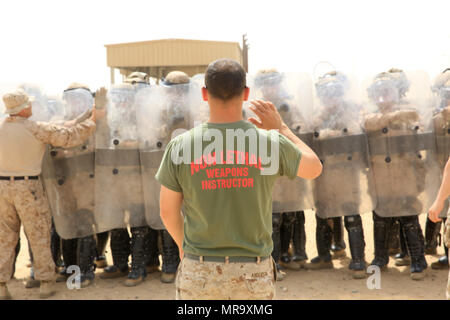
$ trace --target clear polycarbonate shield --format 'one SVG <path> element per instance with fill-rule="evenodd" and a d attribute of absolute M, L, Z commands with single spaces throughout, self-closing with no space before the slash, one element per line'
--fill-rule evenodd
<path fill-rule="evenodd" d="M 94 137 L 90 137 L 83 145 L 67 149 L 53 147 L 49 146 L 44 158 L 42 175 L 56 230 L 61 238 L 68 239 L 84 237 L 96 233 L 97 228 L 94 215 L 94 171 L 95 167 L 94 144 Z M 87 89 L 75 89 L 64 92 L 62 109 L 65 115 L 65 120 L 74 120 L 83 113 L 87 113 L 93 108 L 93 96 Z M 67 122 L 58 121 L 59 125 L 71 125 Z"/>
<path fill-rule="evenodd" d="M 437 161 L 436 152 L 436 144 L 433 132 L 432 118 L 433 110 L 429 78 L 425 72 L 402 72 L 398 70 L 392 70 L 373 77 L 367 81 L 365 87 L 366 104 L 372 111 L 365 115 L 364 128 L 368 136 L 370 160 L 373 171 L 377 200 L 376 213 L 383 217 L 393 217 L 417 215 L 426 212 L 436 197 L 440 183 L 440 168 Z"/>
<path fill-rule="evenodd" d="M 201 89 L 205 87 L 205 83 L 204 74 L 196 74 L 191 78 L 189 99 L 190 103 L 189 103 L 192 107 L 192 113 L 193 127 L 194 127 L 209 120 L 209 106 L 207 102 L 203 101 Z"/>
<path fill-rule="evenodd" d="M 433 116 L 433 124 L 436 143 L 437 160 L 443 174 L 443 172 L 446 164 L 449 158 L 450 152 L 450 71 L 446 71 L 438 75 L 435 79 L 432 87 L 433 95 L 433 107 L 434 111 Z M 444 209 L 439 216 L 442 218 L 446 218 L 448 209 Z M 445 205 L 448 207 L 448 200 Z"/>
<path fill-rule="evenodd" d="M 32 104 L 32 115 L 29 120 L 38 121 L 44 121 L 48 122 L 57 121 L 64 119 L 64 112 L 65 107 L 62 100 L 60 96 L 56 95 L 49 95 L 41 86 L 34 84 L 27 83 L 19 84 L 19 88 L 21 88 L 30 96 L 34 96 L 34 101 Z"/>
<path fill-rule="evenodd" d="M 165 149 L 170 140 L 192 128 L 195 118 L 192 114 L 193 110 L 198 110 L 199 100 L 198 86 L 191 83 L 168 86 L 152 87 L 142 91 L 137 95 L 138 131 L 139 136 L 140 156 L 142 167 L 142 173 L 146 218 L 149 225 L 155 229 L 165 229 L 160 217 L 159 199 L 160 187 L 159 182 L 154 178 L 160 165 Z"/>
<path fill-rule="evenodd" d="M 275 71 L 271 72 L 258 73 L 255 75 L 247 75 L 247 85 L 250 89 L 250 95 L 249 100 L 259 99 L 272 102 L 278 110 L 284 121 L 299 138 L 309 146 L 312 141 L 312 132 L 307 119 L 311 116 L 313 104 L 312 101 L 312 84 L 310 76 L 305 73 L 280 73 Z M 273 191 L 273 212 L 292 212 L 304 210 L 308 210 L 313 208 L 312 188 L 310 181 L 302 179 L 295 179 L 291 180 L 286 177 L 280 177 L 276 182 Z M 244 113 L 246 118 L 257 117 L 249 108 L 249 103 L 245 103 L 244 108 Z"/>
<path fill-rule="evenodd" d="M 100 232 L 118 228 L 137 227 L 146 225 L 138 141 L 135 96 L 139 89 L 131 84 L 113 85 L 108 91 L 105 117 L 97 122 L 95 157 L 95 213 L 97 225 Z"/>
<path fill-rule="evenodd" d="M 361 214 L 369 212 L 375 208 L 375 199 L 373 195 L 373 179 L 368 159 L 368 145 L 367 138 L 361 127 L 362 115 L 362 107 L 358 100 L 358 94 L 357 81 L 340 72 L 332 72 L 324 75 L 315 81 L 314 113 L 311 119 L 314 132 L 313 137 L 312 147 L 320 159 L 323 165 L 322 174 L 313 182 L 315 210 L 317 215 L 323 219 L 342 216 Z"/>

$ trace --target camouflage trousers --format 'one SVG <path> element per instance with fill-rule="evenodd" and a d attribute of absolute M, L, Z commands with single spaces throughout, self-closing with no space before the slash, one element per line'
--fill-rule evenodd
<path fill-rule="evenodd" d="M 33 264 L 36 280 L 52 280 L 56 278 L 55 269 L 55 265 L 52 258 L 50 246 L 51 222 L 51 218 L 47 200 L 40 180 L 30 180 L 8 181 L 0 180 L 0 282 L 6 282 L 11 278 L 15 254 L 15 248 L 19 238 L 21 222 L 23 224 L 25 233 L 29 241 L 33 255 Z"/>
<path fill-rule="evenodd" d="M 446 296 L 447 300 L 450 300 L 450 272 L 449 270 L 448 283 L 447 282 Z"/>
<path fill-rule="evenodd" d="M 202 262 L 191 259 L 185 257 L 179 265 L 176 280 L 176 300 L 270 300 L 274 298 L 275 294 L 275 285 L 274 264 L 272 258 L 266 259 L 258 263 L 254 262 L 248 263 L 232 263 Z"/>

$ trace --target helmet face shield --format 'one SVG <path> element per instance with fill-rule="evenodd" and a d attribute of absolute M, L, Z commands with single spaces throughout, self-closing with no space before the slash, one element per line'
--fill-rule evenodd
<path fill-rule="evenodd" d="M 319 98 L 325 106 L 329 106 L 338 103 L 342 100 L 345 94 L 345 90 L 344 86 L 341 82 L 337 81 L 331 81 L 324 83 L 320 84 L 320 83 L 316 84 L 316 92 Z"/>
<path fill-rule="evenodd" d="M 376 80 L 368 89 L 369 99 L 370 97 L 371 101 L 378 105 L 394 104 L 398 103 L 400 99 L 398 90 L 396 87 L 394 82 L 390 80 Z"/>
<path fill-rule="evenodd" d="M 81 114 L 86 111 L 92 108 L 94 101 L 93 97 L 90 91 L 83 88 L 79 88 L 77 89 L 72 89 L 64 91 L 63 96 L 63 100 L 66 104 L 65 113 L 65 118 L 68 120 L 73 119 Z"/>

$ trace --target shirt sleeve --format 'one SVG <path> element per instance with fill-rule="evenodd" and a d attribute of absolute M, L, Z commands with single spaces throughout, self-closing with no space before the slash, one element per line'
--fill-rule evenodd
<path fill-rule="evenodd" d="M 281 176 L 286 176 L 291 179 L 294 179 L 297 175 L 298 170 L 302 154 L 299 148 L 295 144 L 282 134 L 278 133 L 279 143 L 280 167 L 279 172 Z"/>
<path fill-rule="evenodd" d="M 155 177 L 160 184 L 169 189 L 176 192 L 182 192 L 182 189 L 179 180 L 178 170 L 179 166 L 175 164 L 172 160 L 171 154 L 173 149 L 174 143 L 178 140 L 174 138 L 167 146 L 164 155 L 157 173 L 156 173 Z"/>
<path fill-rule="evenodd" d="M 28 130 L 34 135 L 34 137 L 43 143 L 57 147 L 68 148 L 74 147 L 82 144 L 95 132 L 96 126 L 95 122 L 89 119 L 70 127 L 62 125 L 58 125 L 54 123 L 42 122 L 27 121 L 25 125 Z"/>

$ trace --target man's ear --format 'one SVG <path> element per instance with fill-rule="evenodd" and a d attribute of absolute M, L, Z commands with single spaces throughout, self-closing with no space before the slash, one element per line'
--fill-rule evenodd
<path fill-rule="evenodd" d="M 208 101 L 208 91 L 206 87 L 202 87 L 202 95 L 203 101 Z"/>
<path fill-rule="evenodd" d="M 243 99 L 244 101 L 248 101 L 249 96 L 250 92 L 250 91 L 249 87 L 245 87 L 244 90 L 244 95 Z"/>

